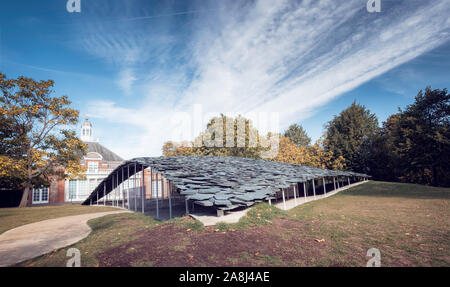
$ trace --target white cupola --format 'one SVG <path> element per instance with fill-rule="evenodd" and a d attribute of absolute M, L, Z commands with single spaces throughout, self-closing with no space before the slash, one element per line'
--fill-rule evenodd
<path fill-rule="evenodd" d="M 89 142 L 94 142 L 93 137 L 92 125 L 89 121 L 87 117 L 81 127 L 81 134 L 80 132 L 81 137 L 80 137 L 82 141 Z"/>

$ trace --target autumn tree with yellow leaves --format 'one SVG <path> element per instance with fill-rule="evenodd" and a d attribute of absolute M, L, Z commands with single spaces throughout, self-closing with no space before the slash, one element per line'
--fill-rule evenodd
<path fill-rule="evenodd" d="M 0 117 L 0 141 L 0 181 L 2 185 L 12 184 L 12 182 L 23 189 L 23 194 L 19 207 L 26 206 L 29 195 L 34 186 L 47 182 L 51 176 L 57 176 L 61 178 L 71 178 L 79 175 L 85 170 L 79 163 L 86 147 L 73 130 L 68 129 L 68 126 L 76 124 L 78 120 L 79 112 L 70 107 L 71 103 L 66 96 L 56 97 L 52 96 L 54 83 L 52 80 L 38 81 L 21 76 L 16 79 L 7 79 L 5 74 L 0 73 Z"/>

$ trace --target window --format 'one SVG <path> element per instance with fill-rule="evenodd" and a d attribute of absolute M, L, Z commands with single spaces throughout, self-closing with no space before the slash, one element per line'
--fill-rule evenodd
<path fill-rule="evenodd" d="M 89 161 L 88 164 L 88 173 L 97 173 L 98 171 L 98 162 L 94 161 Z"/>
<path fill-rule="evenodd" d="M 49 188 L 47 187 L 42 187 L 44 188 L 34 189 L 33 190 L 33 204 L 46 203 L 48 203 Z"/>
<path fill-rule="evenodd" d="M 70 180 L 69 183 L 69 200 L 75 199 L 76 197 L 77 184 L 77 180 Z"/>
<path fill-rule="evenodd" d="M 152 187 L 151 189 L 152 193 L 152 197 L 155 198 L 158 196 L 158 198 L 161 198 L 162 192 L 162 181 L 160 180 L 153 180 L 152 183 Z"/>
<path fill-rule="evenodd" d="M 78 192 L 77 199 L 79 199 L 87 195 L 88 195 L 87 183 L 86 180 L 78 180 Z"/>
<path fill-rule="evenodd" d="M 36 202 L 40 201 L 40 190 L 38 189 L 34 189 L 33 192 L 33 203 Z"/>
<path fill-rule="evenodd" d="M 41 189 L 41 201 L 48 202 L 49 190 L 48 188 L 45 188 Z"/>

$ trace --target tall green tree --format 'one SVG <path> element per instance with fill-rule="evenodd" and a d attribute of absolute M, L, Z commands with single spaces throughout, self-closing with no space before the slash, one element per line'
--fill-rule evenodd
<path fill-rule="evenodd" d="M 299 147 L 300 146 L 306 146 L 310 145 L 311 141 L 311 139 L 301 125 L 295 124 L 291 124 L 288 129 L 285 131 L 284 136 L 288 138 Z"/>
<path fill-rule="evenodd" d="M 16 176 L 24 181 L 20 184 L 24 190 L 19 207 L 25 207 L 34 185 L 49 181 L 50 176 L 57 176 L 61 178 L 75 176 L 84 171 L 80 164 L 81 157 L 85 152 L 85 146 L 76 136 L 74 131 L 67 129 L 67 126 L 78 122 L 78 111 L 70 107 L 71 103 L 66 96 L 52 97 L 52 88 L 55 83 L 51 80 L 38 82 L 30 78 L 22 77 L 15 79 L 7 79 L 5 74 L 0 73 L 0 88 L 1 92 L 0 99 L 0 109 L 1 121 L 8 126 L 1 128 L 0 161 L 0 178 L 6 178 Z"/>
<path fill-rule="evenodd" d="M 428 86 L 424 92 L 420 91 L 415 98 L 415 102 L 407 106 L 405 110 L 399 109 L 399 113 L 393 115 L 389 117 L 384 126 L 384 143 L 391 157 L 395 158 L 395 167 L 391 172 L 396 175 L 397 179 L 402 181 L 440 186 L 450 186 L 450 96 L 446 89 L 440 90 L 433 90 Z"/>
<path fill-rule="evenodd" d="M 331 121 L 326 124 L 326 131 L 324 143 L 325 149 L 333 152 L 333 156 L 336 157 L 342 156 L 345 160 L 345 165 L 347 169 L 358 172 L 368 172 L 367 167 L 367 155 L 364 151 L 363 147 L 371 142 L 378 131 L 378 120 L 375 114 L 373 114 L 364 106 L 353 102 L 348 108 L 342 111 L 339 115 L 334 117 Z"/>

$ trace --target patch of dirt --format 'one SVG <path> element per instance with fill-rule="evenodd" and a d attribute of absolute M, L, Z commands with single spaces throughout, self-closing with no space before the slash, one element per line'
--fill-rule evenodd
<path fill-rule="evenodd" d="M 297 236 L 303 232 L 307 232 L 304 222 L 281 219 L 274 219 L 271 225 L 242 230 L 237 230 L 222 232 L 217 232 L 212 228 L 207 228 L 201 231 L 188 231 L 182 227 L 173 224 L 160 226 L 147 230 L 138 231 L 136 239 L 116 247 L 106 249 L 95 255 L 101 266 L 131 266 L 135 262 L 147 262 L 153 266 L 267 266 L 280 264 L 285 265 L 297 265 L 299 261 L 304 263 L 317 261 L 328 252 L 330 248 L 327 242 L 318 242 L 303 236 Z"/>

